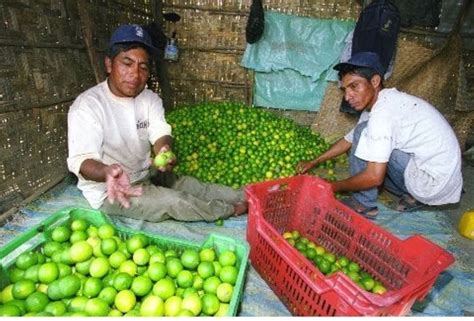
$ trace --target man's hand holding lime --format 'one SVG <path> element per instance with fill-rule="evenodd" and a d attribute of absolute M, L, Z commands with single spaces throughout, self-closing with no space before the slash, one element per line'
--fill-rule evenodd
<path fill-rule="evenodd" d="M 169 145 L 166 145 L 161 148 L 159 152 L 155 157 L 153 161 L 153 165 L 159 170 L 163 172 L 168 171 L 172 171 L 176 163 L 176 157 L 175 155 L 170 148 Z"/>

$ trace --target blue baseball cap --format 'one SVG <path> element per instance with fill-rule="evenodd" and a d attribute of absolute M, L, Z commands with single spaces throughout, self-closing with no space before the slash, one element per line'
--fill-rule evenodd
<path fill-rule="evenodd" d="M 157 48 L 153 46 L 152 41 L 150 36 L 140 25 L 134 24 L 130 24 L 128 25 L 122 25 L 115 30 L 110 39 L 109 44 L 109 50 L 114 44 L 125 43 L 139 43 L 145 46 L 145 48 L 152 52 L 157 51 Z"/>
<path fill-rule="evenodd" d="M 335 70 L 339 71 L 344 68 L 348 66 L 364 67 L 373 69 L 381 76 L 385 75 L 385 70 L 382 65 L 379 58 L 378 54 L 371 52 L 360 52 L 355 54 L 346 62 L 340 63 L 333 67 Z"/>

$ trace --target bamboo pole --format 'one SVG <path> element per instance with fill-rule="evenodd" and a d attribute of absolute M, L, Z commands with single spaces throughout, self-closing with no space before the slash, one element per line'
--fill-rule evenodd
<path fill-rule="evenodd" d="M 99 67 L 98 56 L 96 51 L 93 45 L 92 23 L 89 14 L 87 10 L 87 2 L 84 0 L 78 0 L 78 11 L 80 19 L 82 32 L 86 48 L 88 53 L 95 78 L 97 83 L 101 82 L 105 79 L 105 75 L 102 75 Z"/>

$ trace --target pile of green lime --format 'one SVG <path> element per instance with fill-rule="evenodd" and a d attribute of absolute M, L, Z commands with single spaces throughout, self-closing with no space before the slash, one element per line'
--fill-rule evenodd
<path fill-rule="evenodd" d="M 212 316 L 223 316 L 227 314 L 238 276 L 237 257 L 233 250 L 224 250 L 219 253 L 213 248 L 191 249 L 166 249 L 157 245 L 144 234 L 135 234 L 126 239 L 119 237 L 115 228 L 108 224 L 98 227 L 91 225 L 84 219 L 75 219 L 69 224 L 56 227 L 52 230 L 51 238 L 39 249 L 22 253 L 8 270 L 9 284 L 5 286 L 1 292 L 0 316 Z"/>
<path fill-rule="evenodd" d="M 182 107 L 171 112 L 166 116 L 168 122 L 172 125 L 175 142 L 174 150 L 178 159 L 178 165 L 174 168 L 177 174 L 194 176 L 203 181 L 222 184 L 236 188 L 252 183 L 266 180 L 292 176 L 296 174 L 296 165 L 301 161 L 314 159 L 329 148 L 329 144 L 317 133 L 312 132 L 310 128 L 301 126 L 289 119 L 281 117 L 260 108 L 251 107 L 236 103 L 203 103 L 198 105 Z M 329 161 L 320 166 L 326 168 L 334 168 L 334 161 Z M 334 175 L 331 170 L 329 178 Z"/>
<path fill-rule="evenodd" d="M 287 231 L 283 233 L 283 236 L 288 243 L 294 247 L 325 275 L 330 275 L 339 271 L 343 272 L 346 275 L 364 290 L 380 295 L 385 293 L 386 289 L 380 281 L 374 279 L 371 275 L 360 268 L 359 264 L 351 260 L 345 256 L 337 256 L 326 249 L 322 246 L 317 244 L 305 237 L 301 235 L 299 231 L 295 230 L 293 231 Z"/>

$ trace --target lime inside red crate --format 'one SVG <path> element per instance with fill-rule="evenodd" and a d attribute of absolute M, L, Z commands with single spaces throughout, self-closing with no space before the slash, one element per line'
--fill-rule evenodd
<path fill-rule="evenodd" d="M 361 316 L 404 315 L 408 313 L 416 300 L 422 300 L 430 290 L 439 274 L 454 262 L 454 257 L 445 250 L 420 235 L 413 236 L 405 240 L 401 240 L 386 230 L 358 214 L 334 198 L 329 184 L 316 177 L 304 175 L 253 184 L 246 188 L 246 194 L 250 204 L 247 234 L 247 239 L 251 247 L 250 256 L 251 263 L 287 307 L 293 315 L 308 316 L 314 315 L 325 316 Z M 373 276 L 387 287 L 388 291 L 382 295 L 370 293 L 362 289 L 340 271 L 327 278 L 307 259 L 288 243 L 282 236 L 283 232 L 297 230 L 313 241 L 339 256 L 344 255 L 359 264 L 361 268 Z"/>

